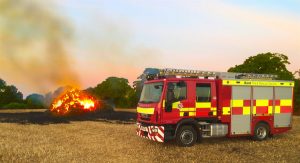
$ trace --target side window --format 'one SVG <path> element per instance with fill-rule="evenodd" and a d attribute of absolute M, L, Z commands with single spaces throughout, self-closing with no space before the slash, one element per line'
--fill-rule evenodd
<path fill-rule="evenodd" d="M 185 82 L 171 82 L 173 83 L 168 83 L 168 87 L 169 87 L 168 89 L 170 94 L 172 95 L 168 96 L 173 99 L 169 99 L 173 102 L 181 101 L 182 100 L 187 99 L 187 86 Z"/>
<path fill-rule="evenodd" d="M 207 84 L 199 83 L 197 84 L 196 85 L 196 101 L 199 102 L 211 102 L 211 84 Z"/>

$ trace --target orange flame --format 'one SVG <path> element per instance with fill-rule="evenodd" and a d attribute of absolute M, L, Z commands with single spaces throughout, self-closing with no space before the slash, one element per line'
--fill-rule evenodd
<path fill-rule="evenodd" d="M 97 106 L 97 101 L 91 96 L 87 94 L 82 91 L 76 89 L 72 89 L 63 94 L 61 96 L 54 100 L 50 107 L 50 110 L 55 113 L 60 114 L 66 114 L 74 110 L 75 111 L 92 111 L 96 110 Z"/>

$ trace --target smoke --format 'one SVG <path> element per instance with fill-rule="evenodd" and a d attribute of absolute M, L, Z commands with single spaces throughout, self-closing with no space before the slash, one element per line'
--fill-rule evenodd
<path fill-rule="evenodd" d="M 133 82 L 145 67 L 154 67 L 159 65 L 159 53 L 154 48 L 144 46 L 141 40 L 135 40 L 134 31 L 130 24 L 125 21 L 106 16 L 98 11 L 93 11 L 89 8 L 84 11 L 84 7 L 80 6 L 78 14 L 85 19 L 80 19 L 80 23 L 74 19 L 72 23 L 65 17 L 59 14 L 58 8 L 46 6 L 49 2 L 34 0 L 0 0 L 0 77 L 15 85 L 23 91 L 45 93 L 55 89 L 60 86 L 67 85 L 78 87 L 82 84 L 83 87 L 95 86 L 101 81 L 108 77 L 113 76 L 124 77 Z M 50 10 L 54 8 L 55 12 Z M 72 57 L 68 55 L 72 53 Z"/>
<path fill-rule="evenodd" d="M 34 0 L 0 0 L 0 76 L 6 80 L 15 81 L 12 83 L 30 88 L 30 91 L 46 92 L 50 89 L 53 89 L 60 85 L 70 85 L 78 87 L 79 83 L 77 75 L 73 70 L 71 66 L 75 65 L 73 60 L 68 55 L 67 42 L 71 41 L 73 32 L 70 24 L 67 23 L 67 20 L 46 9 L 45 5 L 42 1 Z"/>
<path fill-rule="evenodd" d="M 86 72 L 84 77 L 98 82 L 105 79 L 107 77 L 112 76 L 125 77 L 131 82 L 137 79 L 138 75 L 140 75 L 146 67 L 160 67 L 160 62 L 159 58 L 160 52 L 153 47 L 145 46 L 142 40 L 136 40 L 134 28 L 130 23 L 123 19 L 113 18 L 100 13 L 97 11 L 85 13 L 87 18 L 77 30 L 78 31 L 77 36 L 79 38 L 81 46 L 79 52 L 79 56 L 84 56 L 80 58 L 79 63 L 83 65 L 89 62 L 89 65 L 85 71 Z M 96 76 L 93 71 L 90 75 L 88 69 L 96 70 Z M 94 85 L 99 83 L 89 83 L 89 85 Z"/>

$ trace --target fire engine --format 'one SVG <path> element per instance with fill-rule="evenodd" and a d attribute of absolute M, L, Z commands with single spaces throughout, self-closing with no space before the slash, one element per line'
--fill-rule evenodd
<path fill-rule="evenodd" d="M 260 141 L 264 140 L 276 134 L 283 133 L 291 129 L 292 125 L 294 81 L 290 81 L 274 80 L 278 76 L 265 74 L 238 73 L 218 72 L 212 72 L 195 70 L 175 69 L 156 69 L 156 73 L 145 73 L 143 74 L 146 79 L 144 83 L 139 103 L 137 109 L 137 135 L 158 142 L 166 142 L 174 139 L 181 146 L 192 146 L 199 140 L 203 138 L 218 137 L 229 137 L 250 136 L 254 139 Z"/>

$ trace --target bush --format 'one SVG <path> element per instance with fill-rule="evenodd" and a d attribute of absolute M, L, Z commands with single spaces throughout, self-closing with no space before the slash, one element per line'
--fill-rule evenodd
<path fill-rule="evenodd" d="M 5 109 L 23 109 L 28 108 L 28 105 L 23 103 L 10 103 L 6 105 L 5 105 L 2 107 L 0 108 Z"/>
<path fill-rule="evenodd" d="M 25 101 L 30 109 L 41 109 L 46 107 L 44 105 L 45 99 L 43 95 L 36 94 L 32 94 L 28 96 L 27 96 Z"/>

